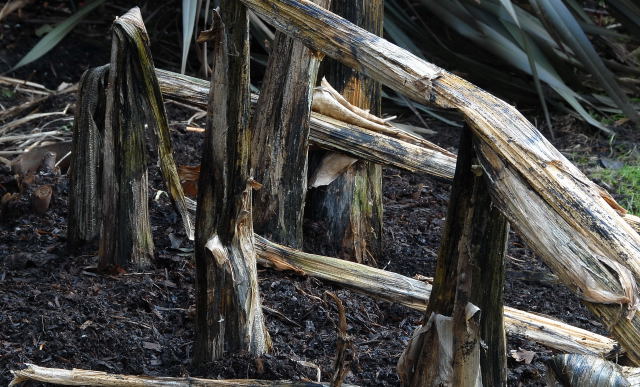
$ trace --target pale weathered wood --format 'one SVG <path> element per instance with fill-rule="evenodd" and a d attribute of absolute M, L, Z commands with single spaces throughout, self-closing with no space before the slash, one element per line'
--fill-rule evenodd
<path fill-rule="evenodd" d="M 456 158 L 447 152 L 443 152 L 434 144 L 422 147 L 398 139 L 337 120 L 312 111 L 310 124 L 311 128 L 309 137 L 310 143 L 332 151 L 338 151 L 359 158 L 381 164 L 390 165 L 414 172 L 422 172 L 441 179 L 448 180 L 453 179 Z M 206 81 L 163 70 L 156 70 L 162 92 L 167 98 L 190 104 L 205 109 L 209 87 Z M 257 101 L 258 95 L 252 95 L 253 103 Z"/>
<path fill-rule="evenodd" d="M 312 387 L 329 386 L 329 383 L 279 380 L 233 379 L 221 380 L 187 377 L 161 377 L 111 374 L 100 371 L 77 369 L 70 370 L 54 368 L 47 368 L 27 363 L 27 368 L 20 370 L 12 370 L 13 378 L 8 386 L 16 386 L 27 381 L 31 380 L 54 384 L 81 386 L 93 386 L 106 387 L 110 386 L 119 387 L 223 387 L 231 386 L 246 387 L 271 386 L 276 387 Z M 352 385 L 342 385 L 348 387 Z"/>
<path fill-rule="evenodd" d="M 557 238 L 542 240 L 535 235 L 523 235 L 530 240 L 539 240 L 532 247 L 556 272 L 568 286 L 579 290 L 579 294 L 591 300 L 590 307 L 614 333 L 634 363 L 640 364 L 640 318 L 635 317 L 639 306 L 635 282 L 640 279 L 640 236 L 626 223 L 615 209 L 615 201 L 592 182 L 547 141 L 515 108 L 457 76 L 445 71 L 374 35 L 304 0 L 240 0 L 265 20 L 281 30 L 302 40 L 307 45 L 362 71 L 377 80 L 417 101 L 460 110 L 465 116 L 479 142 L 514 172 L 514 179 L 521 181 L 527 191 L 513 190 L 512 194 L 522 199 L 525 192 L 534 192 L 544 206 L 526 205 L 523 218 L 532 218 L 535 212 L 542 211 L 547 223 L 537 223 L 537 227 L 551 230 L 567 228 L 573 241 L 578 240 L 587 249 L 579 251 L 566 249 L 567 254 L 553 256 L 545 245 L 555 245 Z M 516 201 L 504 197 L 502 211 L 514 213 L 519 210 Z M 509 189 L 505 180 L 492 180 L 494 196 Z M 574 276 L 557 270 L 584 273 L 610 271 L 607 276 Z M 517 223 L 523 219 L 507 216 L 511 223 L 523 233 L 526 228 Z M 591 286 L 610 289 L 607 294 L 597 293 L 595 298 Z M 616 305 L 622 305 L 624 313 L 613 316 Z M 483 163 L 485 168 L 496 168 L 492 164 Z M 568 282 L 570 276 L 578 282 Z"/>
<path fill-rule="evenodd" d="M 248 127 L 249 111 L 249 62 L 248 19 L 246 7 L 232 0 L 225 0 L 221 4 L 222 16 L 215 10 L 213 16 L 213 66 L 207 118 L 207 127 L 201 166 L 202 175 L 207 177 L 199 180 L 195 244 L 196 274 L 196 337 L 194 352 L 194 362 L 201 363 L 221 358 L 226 353 L 247 352 L 258 355 L 270 350 L 271 342 L 264 323 L 258 287 L 251 210 L 251 190 L 248 169 L 250 139 Z M 231 26 L 227 33 L 225 23 Z"/>
<path fill-rule="evenodd" d="M 256 247 L 261 265 L 273 267 L 279 270 L 286 270 L 328 281 L 387 301 L 399 303 L 410 308 L 424 312 L 433 287 L 428 283 L 395 273 L 344 260 L 306 253 L 274 243 L 256 234 Z M 546 346 L 565 352 L 592 354 L 603 356 L 615 350 L 618 344 L 611 339 L 561 322 L 552 318 L 504 306 L 504 316 L 507 333 L 522 336 Z"/>
<path fill-rule="evenodd" d="M 325 226 L 315 236 L 318 245 L 322 246 L 325 254 L 347 259 L 353 259 L 357 262 L 375 265 L 382 252 L 382 169 L 380 165 L 361 160 L 355 161 L 330 184 L 310 190 L 308 194 L 306 215 L 312 221 L 320 222 Z M 380 115 L 381 103 L 381 84 L 359 72 L 332 59 L 327 59 L 323 61 L 320 72 L 338 92 L 342 94 L 346 101 L 359 108 L 370 110 L 375 115 Z M 332 0 L 331 11 L 378 36 L 383 34 L 384 0 Z M 321 168 L 323 159 L 336 157 L 325 151 L 314 151 L 310 155 L 310 168 Z"/>
<path fill-rule="evenodd" d="M 262 184 L 262 188 L 253 194 L 253 215 L 255 231 L 275 241 L 292 247 L 301 248 L 303 239 L 303 220 L 305 200 L 307 189 L 307 161 L 310 111 L 312 94 L 321 57 L 310 50 L 300 42 L 287 36 L 281 32 L 277 32 L 273 41 L 261 90 L 251 121 L 252 145 L 251 169 L 255 180 Z M 314 0 L 316 4 L 326 8 L 329 4 L 330 0 Z"/>
<path fill-rule="evenodd" d="M 431 144 L 430 146 L 420 147 L 392 137 L 367 130 L 312 111 L 311 118 L 310 143 L 329 150 L 338 151 L 359 158 L 382 164 L 393 166 L 413 172 L 419 172 L 448 181 L 453 179 L 456 162 L 456 158 L 445 152 L 440 151 L 438 146 Z M 164 70 L 156 70 L 162 92 L 168 98 L 206 109 L 207 96 L 209 88 L 208 82 L 203 80 Z M 625 213 L 622 219 L 640 233 L 640 217 Z M 613 201 L 612 208 L 625 212 Z M 258 97 L 254 94 L 251 99 L 254 105 Z"/>

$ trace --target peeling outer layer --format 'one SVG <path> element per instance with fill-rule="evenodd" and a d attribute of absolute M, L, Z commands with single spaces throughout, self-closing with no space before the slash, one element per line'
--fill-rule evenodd
<path fill-rule="evenodd" d="M 455 167 L 455 155 L 448 156 L 450 152 L 443 153 L 435 144 L 421 144 L 420 147 L 432 150 L 437 154 L 430 153 L 417 157 L 418 148 L 401 140 L 390 141 L 390 136 L 376 133 L 317 113 L 312 113 L 310 141 L 314 144 L 329 150 L 340 151 L 367 160 L 382 164 L 388 164 L 411 171 L 418 171 L 448 180 L 452 180 Z M 158 77 L 163 93 L 169 98 L 200 107 L 206 109 L 206 98 L 208 91 L 208 85 L 206 81 L 163 70 L 157 70 Z M 598 190 L 599 196 L 623 218 L 636 232 L 640 233 L 640 217 L 630 214 L 615 201 L 608 192 L 593 184 Z M 367 144 L 378 144 L 383 142 L 389 145 L 383 155 Z M 252 103 L 256 103 L 258 95 L 252 94 Z M 416 157 L 411 156 L 409 163 L 406 155 L 416 155 Z"/>
<path fill-rule="evenodd" d="M 329 93 L 338 103 L 364 119 L 371 121 L 384 126 L 388 126 L 386 122 L 381 118 L 371 113 L 367 110 L 362 109 L 348 102 L 338 91 L 334 89 L 328 81 L 324 77 L 321 81 L 321 89 Z"/>
<path fill-rule="evenodd" d="M 256 234 L 256 248 L 260 265 L 274 267 L 279 270 L 291 270 L 320 279 L 329 281 L 390 302 L 396 302 L 418 311 L 424 312 L 432 289 L 431 285 L 418 280 L 365 265 L 334 258 L 305 253 L 271 242 Z M 604 356 L 615 351 L 618 346 L 614 340 L 563 323 L 552 318 L 519 310 L 505 306 L 504 311 L 506 333 L 522 336 L 536 342 L 564 352 L 591 354 Z"/>
<path fill-rule="evenodd" d="M 625 267 L 603 256 L 601 252 L 595 252 L 580 238 L 576 238 L 570 225 L 552 211 L 544 210 L 548 205 L 527 184 L 519 175 L 508 166 L 485 144 L 479 144 L 478 148 L 482 166 L 491 182 L 494 201 L 509 220 L 511 224 L 519 230 L 521 235 L 565 283 L 571 285 L 584 300 L 594 303 L 626 305 L 629 311 L 628 317 L 632 317 L 638 306 L 637 289 L 632 273 Z"/>
<path fill-rule="evenodd" d="M 578 354 L 559 354 L 546 361 L 550 372 L 548 376 L 552 379 L 548 385 L 556 385 L 556 383 L 566 386 L 615 387 L 621 387 L 632 386 L 625 376 L 622 368 L 614 363 L 595 356 Z"/>
<path fill-rule="evenodd" d="M 426 76 L 418 80 L 414 81 L 416 88 L 426 94 L 425 99 L 427 101 L 431 104 L 437 104 L 436 98 L 436 94 L 434 91 L 433 81 L 434 81 L 441 77 L 443 73 L 443 69 L 438 69 L 435 75 L 430 77 Z"/>
<path fill-rule="evenodd" d="M 338 120 L 393 137 L 412 144 L 435 150 L 450 156 L 456 156 L 448 151 L 420 137 L 392 125 L 387 121 L 351 104 L 329 84 L 327 80 L 323 78 L 320 87 L 316 87 L 313 92 L 313 98 L 311 108 L 313 112 L 319 113 Z"/>
<path fill-rule="evenodd" d="M 425 102 L 425 93 L 418 88 L 421 78 L 433 79 L 440 75 L 432 84 L 436 106 L 457 109 L 464 114 L 475 136 L 489 149 L 504 160 L 521 184 L 520 188 L 508 187 L 494 187 L 493 191 L 521 195 L 519 208 L 511 203 L 511 208 L 503 207 L 513 220 L 516 213 L 519 221 L 541 216 L 563 226 L 568 246 L 545 248 L 536 228 L 518 224 L 513 225 L 529 235 L 525 236 L 530 240 L 537 240 L 535 251 L 551 260 L 554 251 L 561 250 L 572 258 L 561 262 L 553 268 L 568 286 L 576 287 L 569 272 L 577 264 L 596 271 L 593 276 L 604 289 L 623 299 L 634 292 L 629 289 L 621 289 L 618 276 L 602 271 L 605 267 L 593 254 L 604 256 L 628 268 L 636 281 L 640 281 L 640 235 L 600 196 L 600 191 L 578 168 L 573 165 L 520 113 L 512 106 L 470 83 L 412 55 L 405 50 L 372 35 L 304 0 L 240 0 L 269 23 L 334 58 L 361 71 L 397 91 L 420 102 Z M 606 304 L 590 304 L 590 309 L 608 325 L 615 326 L 612 331 L 628 351 L 632 362 L 640 365 L 640 321 L 636 315 L 630 323 L 618 322 L 619 316 Z M 538 206 L 526 202 L 529 190 L 533 191 Z M 555 168 L 547 168 L 540 164 L 551 162 Z M 636 302 L 635 295 L 627 303 L 633 306 Z M 587 248 L 582 251 L 572 251 L 580 245 Z M 510 202 L 508 198 L 497 199 L 497 201 Z M 553 234 L 544 237 L 553 241 Z M 610 285 L 605 283 L 608 279 L 614 280 Z"/>
<path fill-rule="evenodd" d="M 313 111 L 311 115 L 309 142 L 325 149 L 344 153 L 362 159 L 381 164 L 386 164 L 414 172 L 422 172 L 446 180 L 452 180 L 455 169 L 455 155 L 432 143 L 424 140 L 419 146 L 400 139 L 341 121 Z M 209 85 L 206 81 L 163 70 L 157 70 L 158 77 L 163 92 L 167 98 L 190 104 L 205 109 Z M 257 102 L 257 95 L 252 94 L 252 104 Z"/>
<path fill-rule="evenodd" d="M 189 217 L 184 193 L 173 157 L 171 140 L 166 112 L 159 84 L 150 50 L 149 38 L 142 19 L 139 8 L 135 7 L 113 23 L 123 30 L 131 45 L 137 49 L 132 54 L 135 59 L 132 65 L 140 69 L 134 73 L 140 77 L 134 81 L 141 83 L 144 98 L 147 105 L 147 115 L 157 141 L 158 158 L 161 170 L 169 195 L 182 219 L 187 237 L 192 240 L 194 239 L 194 219 Z"/>
<path fill-rule="evenodd" d="M 410 97 L 422 101 L 426 98 L 435 99 L 434 93 L 431 89 L 432 82 L 445 73 L 440 67 L 422 60 L 405 50 L 399 50 L 397 46 L 359 27 L 332 13 L 328 12 L 308 1 L 292 0 L 269 1 L 259 0 L 241 0 L 249 8 L 279 30 L 299 39 L 312 49 L 318 50 L 335 59 L 396 90 L 403 90 L 410 83 L 418 82 L 411 88 Z M 447 103 L 443 98 L 440 103 Z"/>

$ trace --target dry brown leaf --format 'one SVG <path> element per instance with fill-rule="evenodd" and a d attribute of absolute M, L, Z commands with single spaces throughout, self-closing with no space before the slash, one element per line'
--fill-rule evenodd
<path fill-rule="evenodd" d="M 322 160 L 318 168 L 309 183 L 309 186 L 313 188 L 330 184 L 352 165 L 354 163 L 359 160 L 340 153 L 328 153 Z"/>
<path fill-rule="evenodd" d="M 178 165 L 177 170 L 181 185 L 186 196 L 193 198 L 196 198 L 198 193 L 198 186 L 200 170 L 200 165 L 191 166 L 187 165 Z"/>
<path fill-rule="evenodd" d="M 526 364 L 530 364 L 532 361 L 536 353 L 532 351 L 524 350 L 521 348 L 517 349 L 519 350 L 511 350 L 510 352 L 510 356 L 519 362 L 523 362 Z"/>

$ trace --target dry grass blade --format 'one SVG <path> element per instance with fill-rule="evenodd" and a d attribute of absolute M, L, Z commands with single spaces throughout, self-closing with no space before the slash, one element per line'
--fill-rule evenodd
<path fill-rule="evenodd" d="M 48 99 L 50 95 L 39 97 L 31 101 L 26 102 L 19 105 L 14 106 L 10 108 L 0 112 L 0 120 L 6 120 L 20 114 L 24 111 L 29 109 L 34 108 L 40 104 Z"/>
<path fill-rule="evenodd" d="M 67 115 L 66 110 L 61 112 L 57 112 L 37 113 L 31 114 L 16 120 L 7 123 L 0 127 L 0 135 L 1 135 L 13 129 L 37 119 L 59 115 Z"/>
<path fill-rule="evenodd" d="M 50 136 L 54 136 L 63 134 L 63 132 L 55 130 L 57 131 L 40 132 L 28 134 L 21 135 L 7 136 L 0 137 L 0 143 L 17 141 L 21 140 L 46 137 Z"/>
<path fill-rule="evenodd" d="M 47 89 L 44 85 L 33 82 L 14 78 L 4 76 L 0 76 L 0 84 L 17 87 L 16 88 L 20 87 L 24 88 L 37 90 L 41 92 L 49 94 L 53 93 L 53 91 Z"/>

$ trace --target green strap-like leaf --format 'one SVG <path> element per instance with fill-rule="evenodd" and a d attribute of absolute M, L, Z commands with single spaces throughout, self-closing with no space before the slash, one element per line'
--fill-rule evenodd
<path fill-rule="evenodd" d="M 640 116 L 635 110 L 624 93 L 615 80 L 613 75 L 603 62 L 591 44 L 588 38 L 566 6 L 561 1 L 543 0 L 535 0 L 564 41 L 572 49 L 583 64 L 600 83 L 609 95 L 617 104 L 629 118 L 637 124 L 640 124 Z"/>
<path fill-rule="evenodd" d="M 183 31 L 182 35 L 183 39 L 182 55 L 181 70 L 181 74 L 185 73 L 187 59 L 194 28 L 195 26 L 197 10 L 200 2 L 196 0 L 182 0 L 182 26 Z"/>
<path fill-rule="evenodd" d="M 77 12 L 59 24 L 39 41 L 10 71 L 13 71 L 38 59 L 50 51 L 89 13 L 98 6 L 105 2 L 105 0 L 93 0 Z"/>
<path fill-rule="evenodd" d="M 518 26 L 518 33 L 513 36 L 515 37 L 519 36 L 522 43 L 522 47 L 527 54 L 533 77 L 536 90 L 540 100 L 541 107 L 542 107 L 546 122 L 552 137 L 555 138 L 555 137 L 547 104 L 538 73 L 534 55 L 534 51 L 531 47 L 534 43 L 529 38 L 525 30 L 523 29 L 511 0 L 501 0 L 502 5 L 506 9 L 513 21 Z"/>

